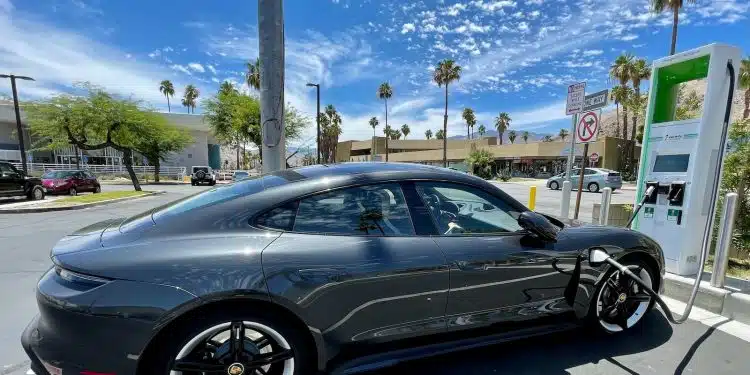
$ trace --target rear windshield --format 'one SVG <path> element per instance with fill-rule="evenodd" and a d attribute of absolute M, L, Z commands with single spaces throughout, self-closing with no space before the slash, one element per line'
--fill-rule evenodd
<path fill-rule="evenodd" d="M 194 173 L 199 171 L 208 172 L 208 168 L 206 167 L 194 167 L 193 170 Z"/>
<path fill-rule="evenodd" d="M 51 171 L 42 175 L 42 178 L 47 179 L 57 179 L 69 177 L 76 173 L 75 171 Z"/>

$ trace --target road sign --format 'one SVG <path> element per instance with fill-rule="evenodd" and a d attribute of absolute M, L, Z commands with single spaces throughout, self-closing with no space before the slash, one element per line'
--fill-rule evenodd
<path fill-rule="evenodd" d="M 585 92 L 586 82 L 581 82 L 569 86 L 568 90 L 566 106 L 566 115 L 570 115 L 578 113 L 583 111 L 584 102 L 585 96 Z"/>
<path fill-rule="evenodd" d="M 580 119 L 576 127 L 576 131 L 575 135 L 576 139 L 576 143 L 587 143 L 596 141 L 598 132 L 599 124 L 599 118 L 595 112 L 586 112 L 580 116 Z"/>
<path fill-rule="evenodd" d="M 608 104 L 608 91 L 607 89 L 585 96 L 583 110 L 585 112 L 606 107 Z"/>
<path fill-rule="evenodd" d="M 595 152 L 596 153 L 592 153 L 589 157 L 589 160 L 593 163 L 594 163 L 598 162 L 599 158 L 599 154 Z"/>

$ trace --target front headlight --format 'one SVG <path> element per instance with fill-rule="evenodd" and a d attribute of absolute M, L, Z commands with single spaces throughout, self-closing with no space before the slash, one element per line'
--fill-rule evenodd
<path fill-rule="evenodd" d="M 70 283 L 78 285 L 83 285 L 87 286 L 94 287 L 108 283 L 110 279 L 103 278 L 79 273 L 67 270 L 59 266 L 55 266 L 55 273 L 63 280 Z"/>

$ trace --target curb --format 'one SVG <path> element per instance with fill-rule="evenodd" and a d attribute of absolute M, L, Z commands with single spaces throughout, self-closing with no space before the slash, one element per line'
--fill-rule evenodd
<path fill-rule="evenodd" d="M 701 281 L 698 293 L 695 300 L 695 306 L 702 308 L 706 310 L 746 324 L 750 324 L 750 294 L 743 293 L 737 290 L 712 287 L 708 281 Z M 692 290 L 695 279 L 666 273 L 664 279 L 664 295 L 682 302 L 687 302 Z"/>
<path fill-rule="evenodd" d="M 75 210 L 98 206 L 125 201 L 138 199 L 158 195 L 165 194 L 165 191 L 153 191 L 139 196 L 118 198 L 102 201 L 70 206 L 50 207 L 29 208 L 7 209 L 0 209 L 0 214 L 36 213 L 44 212 L 59 211 Z"/>

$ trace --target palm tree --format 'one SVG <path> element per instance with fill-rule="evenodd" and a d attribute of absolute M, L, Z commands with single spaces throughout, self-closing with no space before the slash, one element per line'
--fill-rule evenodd
<path fill-rule="evenodd" d="M 542 140 L 542 142 L 553 142 L 553 139 L 551 135 L 545 135 Z"/>
<path fill-rule="evenodd" d="M 432 138 L 433 134 L 431 130 L 429 129 L 425 131 L 425 136 L 427 140 L 430 140 Z"/>
<path fill-rule="evenodd" d="M 448 85 L 452 82 L 460 79 L 461 71 L 461 67 L 452 60 L 450 59 L 446 59 L 440 62 L 439 62 L 433 73 L 433 81 L 438 84 L 439 87 L 445 86 L 445 101 L 444 124 L 442 131 L 443 147 L 443 166 L 447 168 L 447 133 L 448 111 Z"/>
<path fill-rule="evenodd" d="M 391 138 L 393 131 L 390 125 L 386 125 L 383 129 L 383 132 L 385 136 L 386 140 L 386 146 L 389 138 Z"/>
<path fill-rule="evenodd" d="M 436 139 L 445 139 L 443 130 L 441 129 L 439 129 L 435 134 Z"/>
<path fill-rule="evenodd" d="M 396 129 L 395 129 L 391 131 L 391 138 L 392 140 L 396 140 L 400 139 L 400 138 L 402 134 L 400 130 Z"/>
<path fill-rule="evenodd" d="M 611 79 L 615 79 L 619 81 L 620 86 L 626 87 L 628 82 L 630 79 L 630 75 L 632 71 L 633 61 L 634 58 L 632 54 L 623 54 L 616 58 L 616 59 L 610 68 L 609 74 Z M 622 135 L 623 139 L 627 139 L 628 115 L 627 107 L 623 105 L 623 122 Z"/>
<path fill-rule="evenodd" d="M 666 10 L 671 10 L 673 14 L 672 37 L 671 42 L 670 55 L 674 55 L 676 49 L 677 33 L 677 29 L 679 21 L 679 11 L 683 6 L 685 1 L 689 3 L 695 4 L 696 0 L 651 0 L 652 10 L 657 13 L 660 13 Z"/>
<path fill-rule="evenodd" d="M 254 89 L 259 92 L 260 88 L 260 65 L 259 58 L 256 58 L 255 63 L 249 62 L 246 63 L 246 82 L 249 87 Z"/>
<path fill-rule="evenodd" d="M 512 145 L 513 144 L 514 144 L 515 139 L 517 138 L 517 134 L 515 130 L 510 130 L 508 133 L 508 138 Z M 529 132 L 525 132 L 526 134 Z"/>
<path fill-rule="evenodd" d="M 175 93 L 174 87 L 171 81 L 167 80 L 162 80 L 164 81 L 161 81 L 159 89 L 162 94 L 166 97 L 168 104 L 168 111 L 171 112 L 170 97 L 171 96 L 173 97 Z"/>
<path fill-rule="evenodd" d="M 747 119 L 750 118 L 750 56 L 741 61 L 740 71 L 739 76 L 739 87 L 746 90 L 744 96 L 744 104 L 743 119 Z"/>
<path fill-rule="evenodd" d="M 373 134 L 374 138 L 376 136 L 375 131 L 376 128 L 379 124 L 379 122 L 377 118 L 376 117 L 372 117 L 369 121 L 369 125 L 373 128 Z"/>
<path fill-rule="evenodd" d="M 410 132 L 410 128 L 407 124 L 403 124 L 401 128 L 401 133 L 403 134 L 404 138 L 405 140 L 406 138 Z"/>
<path fill-rule="evenodd" d="M 478 129 L 478 132 L 480 136 L 481 139 L 486 132 L 486 128 L 485 125 L 481 124 Z"/>
<path fill-rule="evenodd" d="M 504 144 L 503 143 L 503 135 L 506 130 L 510 127 L 511 119 L 508 113 L 502 111 L 497 118 L 496 116 L 495 122 L 495 126 L 497 130 L 500 145 Z"/>
<path fill-rule="evenodd" d="M 636 103 L 641 104 L 643 101 L 640 92 L 640 85 L 642 80 L 649 80 L 651 77 L 651 70 L 645 59 L 638 59 L 631 65 L 630 78 L 635 93 L 634 98 L 638 98 Z M 640 111 L 638 108 L 634 108 L 633 113 L 631 131 L 631 136 L 630 159 L 631 165 L 634 169 L 635 173 L 635 154 L 636 132 L 638 125 L 638 115 Z"/>
<path fill-rule="evenodd" d="M 224 81 L 220 86 L 220 90 L 219 88 L 220 93 L 225 94 L 229 94 L 235 91 L 234 85 L 230 82 L 228 81 Z"/>
<path fill-rule="evenodd" d="M 200 94 L 200 92 L 194 85 L 190 84 L 186 86 L 184 96 L 188 104 L 190 110 L 192 107 L 192 112 L 193 114 L 197 103 L 197 99 Z"/>
<path fill-rule="evenodd" d="M 527 143 L 528 143 L 529 136 L 529 132 L 528 131 L 524 131 L 522 134 L 522 138 L 526 144 Z"/>
<path fill-rule="evenodd" d="M 474 112 L 471 108 L 464 108 L 462 115 L 462 117 L 466 123 L 467 125 L 467 139 L 471 139 L 471 135 L 470 128 L 472 128 L 476 122 L 476 118 Z"/>
<path fill-rule="evenodd" d="M 181 100 L 181 104 L 187 108 L 188 113 L 190 113 L 190 104 L 189 100 L 185 97 L 184 96 Z"/>
<path fill-rule="evenodd" d="M 378 87 L 377 94 L 380 99 L 384 100 L 385 104 L 385 126 L 390 132 L 390 127 L 388 123 L 388 110 L 387 101 L 392 97 L 393 93 L 392 89 L 388 82 L 384 82 Z M 387 162 L 389 153 L 388 146 L 388 133 L 386 133 L 386 146 L 385 144 L 386 152 L 386 157 L 385 161 Z"/>
<path fill-rule="evenodd" d="M 566 137 L 569 135 L 569 131 L 567 129 L 563 128 L 559 131 L 558 135 L 562 140 L 564 142 Z"/>
<path fill-rule="evenodd" d="M 620 132 L 620 113 L 619 111 L 621 103 L 625 103 L 632 94 L 632 89 L 627 86 L 616 85 L 612 89 L 610 95 L 611 100 L 613 100 L 616 106 L 616 120 L 617 128 L 616 135 L 625 134 Z"/>

